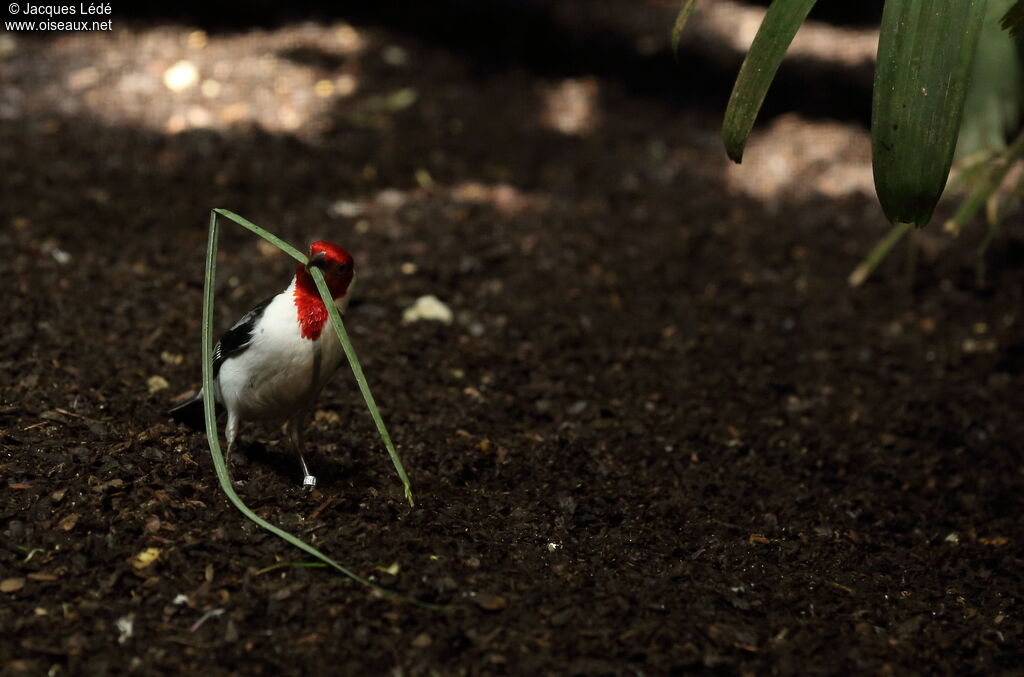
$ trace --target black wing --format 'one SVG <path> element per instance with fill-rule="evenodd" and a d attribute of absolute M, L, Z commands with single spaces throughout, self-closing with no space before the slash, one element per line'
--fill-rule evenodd
<path fill-rule="evenodd" d="M 215 379 L 219 373 L 219 370 L 224 361 L 243 352 L 252 342 L 254 326 L 274 297 L 270 297 L 257 305 L 248 312 L 227 331 L 223 335 L 214 348 L 213 359 L 213 375 Z"/>

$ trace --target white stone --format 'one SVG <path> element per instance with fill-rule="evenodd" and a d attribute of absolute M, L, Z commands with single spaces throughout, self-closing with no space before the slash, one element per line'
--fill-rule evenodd
<path fill-rule="evenodd" d="M 403 323 L 410 323 L 425 320 L 439 321 L 445 324 L 451 324 L 453 320 L 453 314 L 449 307 L 433 295 L 427 295 L 418 298 L 414 304 L 403 312 Z"/>

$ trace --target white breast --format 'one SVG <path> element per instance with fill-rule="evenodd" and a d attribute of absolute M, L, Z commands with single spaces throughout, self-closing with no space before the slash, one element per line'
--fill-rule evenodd
<path fill-rule="evenodd" d="M 264 315 L 255 327 L 251 344 L 241 353 L 226 360 L 221 367 L 218 378 L 220 400 L 242 420 L 284 419 L 312 405 L 317 394 L 340 363 L 342 350 L 335 331 L 329 320 L 316 340 L 302 338 L 293 294 L 295 281 L 266 307 Z M 338 304 L 341 311 L 348 302 L 346 296 Z"/>

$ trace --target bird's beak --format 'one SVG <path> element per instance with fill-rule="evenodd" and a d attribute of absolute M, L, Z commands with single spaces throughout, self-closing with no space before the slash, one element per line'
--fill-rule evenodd
<path fill-rule="evenodd" d="M 322 268 L 324 263 L 326 259 L 326 252 L 319 252 L 308 259 L 307 267 L 317 267 Z"/>

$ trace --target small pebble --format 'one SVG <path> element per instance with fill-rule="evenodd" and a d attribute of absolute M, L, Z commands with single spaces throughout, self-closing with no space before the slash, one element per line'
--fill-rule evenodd
<path fill-rule="evenodd" d="M 453 320 L 453 314 L 449 307 L 433 295 L 427 295 L 421 297 L 410 307 L 403 312 L 403 317 L 402 321 L 407 324 L 423 320 L 438 321 L 447 324 L 451 324 Z"/>
<path fill-rule="evenodd" d="M 503 609 L 507 606 L 507 601 L 503 596 L 487 593 L 478 593 L 473 599 L 479 607 L 485 610 L 492 611 L 497 611 Z"/>

